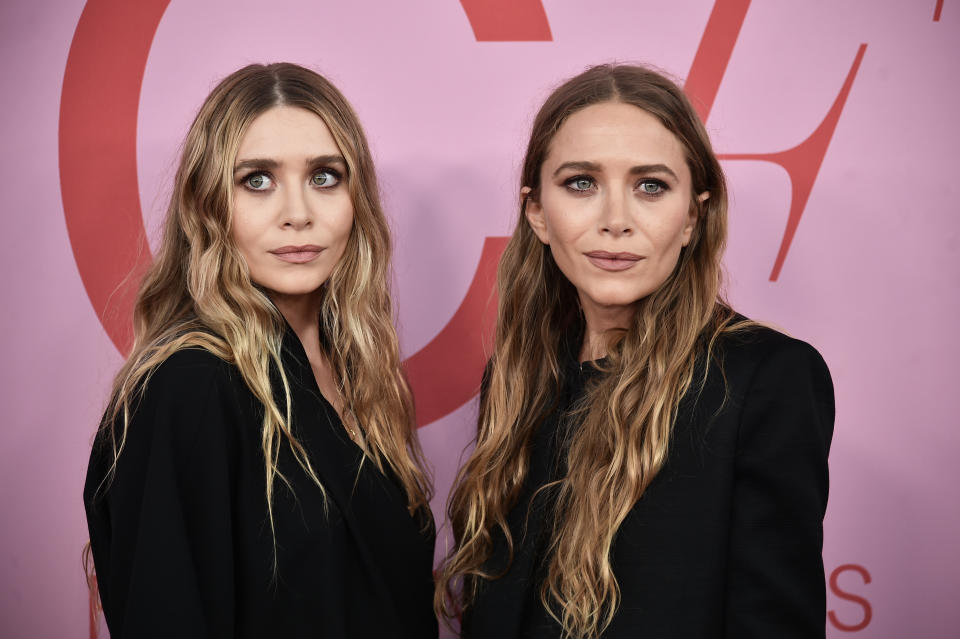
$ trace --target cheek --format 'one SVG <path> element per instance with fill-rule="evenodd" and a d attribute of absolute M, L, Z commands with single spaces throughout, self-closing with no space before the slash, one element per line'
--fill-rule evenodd
<path fill-rule="evenodd" d="M 341 216 L 340 221 L 340 229 L 342 233 L 349 234 L 354 224 L 354 213 L 352 207 L 348 207 Z"/>
<path fill-rule="evenodd" d="M 655 222 L 649 227 L 648 234 L 657 250 L 671 252 L 678 249 L 687 244 L 691 235 L 692 228 L 690 224 L 689 210 L 686 206 L 682 207 L 678 205 L 676 209 L 665 215 L 658 215 Z"/>
<path fill-rule="evenodd" d="M 307 204 L 311 211 L 314 229 L 335 237 L 352 227 L 354 216 L 354 207 L 348 191 L 345 187 L 334 192 L 314 191 L 308 191 Z"/>
<path fill-rule="evenodd" d="M 552 206 L 544 209 L 544 223 L 551 246 L 557 249 L 566 250 L 572 248 L 572 244 L 583 234 L 589 225 L 585 222 L 587 215 L 583 212 L 573 210 L 569 207 L 563 208 Z"/>
<path fill-rule="evenodd" d="M 252 214 L 251 210 L 253 203 L 242 193 L 236 192 L 232 201 L 232 208 L 230 216 L 230 226 L 229 235 L 237 247 L 243 251 L 245 247 L 249 242 L 251 237 L 255 234 L 253 227 L 255 218 Z"/>
<path fill-rule="evenodd" d="M 244 256 L 249 258 L 258 235 L 257 231 L 249 217 L 239 212 L 235 211 L 231 219 L 230 237 L 236 247 Z"/>
<path fill-rule="evenodd" d="M 354 224 L 354 214 L 352 205 L 347 205 L 339 210 L 335 215 L 331 216 L 330 223 L 330 230 L 338 242 L 346 243 Z"/>

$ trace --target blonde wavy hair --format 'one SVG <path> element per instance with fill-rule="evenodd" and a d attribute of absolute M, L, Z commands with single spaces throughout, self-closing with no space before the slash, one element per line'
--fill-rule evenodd
<path fill-rule="evenodd" d="M 285 321 L 265 292 L 251 281 L 249 269 L 230 236 L 235 161 L 240 141 L 249 125 L 263 112 L 280 105 L 307 109 L 325 122 L 346 161 L 348 187 L 355 216 L 345 252 L 324 286 L 320 318 L 322 343 L 344 401 L 344 422 L 361 432 L 364 451 L 380 470 L 390 467 L 402 484 L 411 514 L 418 513 L 430 522 L 430 487 L 416 435 L 412 395 L 402 372 L 388 281 L 390 239 L 367 141 L 355 113 L 341 93 L 321 75 L 294 64 L 278 63 L 243 67 L 222 80 L 206 99 L 187 134 L 165 221 L 161 246 L 139 289 L 134 311 L 135 340 L 131 353 L 115 378 L 106 414 L 98 432 L 98 444 L 112 447 L 113 464 L 101 489 L 109 483 L 125 444 L 132 414 L 156 367 L 173 353 L 183 348 L 202 348 L 237 367 L 250 390 L 263 406 L 262 437 L 267 502 L 273 531 L 273 496 L 276 480 L 290 484 L 276 466 L 282 443 L 287 442 L 303 470 L 324 490 L 308 456 L 291 431 L 290 388 L 280 357 Z M 270 380 L 271 369 L 278 371 L 282 388 L 274 388 Z"/>
<path fill-rule="evenodd" d="M 494 528 L 505 536 L 512 562 L 513 540 L 505 516 L 516 503 L 527 473 L 533 432 L 551 409 L 562 380 L 558 353 L 565 338 L 584 329 L 576 290 L 557 267 L 549 248 L 536 237 L 524 215 L 527 198 L 539 198 L 541 169 L 555 134 L 571 114 L 596 103 L 619 102 L 633 105 L 653 115 L 682 142 L 692 179 L 690 210 L 696 213 L 696 226 L 671 275 L 657 290 L 638 302 L 638 309 L 629 328 L 607 334 L 608 350 L 600 379 L 590 386 L 585 401 L 574 410 L 579 424 L 569 441 L 566 476 L 550 485 L 556 496 L 556 508 L 547 556 L 548 567 L 539 597 L 568 637 L 595 638 L 611 623 L 621 597 L 609 557 L 618 528 L 667 460 L 672 426 L 681 397 L 695 384 L 695 363 L 710 358 L 718 335 L 742 327 L 721 296 L 722 272 L 721 259 L 726 237 L 727 193 L 723 174 L 701 121 L 681 89 L 659 73 L 639 66 L 596 65 L 558 87 L 547 99 L 535 119 L 522 170 L 521 185 L 532 190 L 522 204 L 517 224 L 500 262 L 498 274 L 499 304 L 495 343 L 481 394 L 476 449 L 459 473 L 447 509 L 458 545 L 439 570 L 435 605 L 439 614 L 449 618 L 471 605 L 481 581 L 499 578 L 500 568 L 489 566 Z M 711 195 L 701 202 L 696 195 L 705 192 Z"/>

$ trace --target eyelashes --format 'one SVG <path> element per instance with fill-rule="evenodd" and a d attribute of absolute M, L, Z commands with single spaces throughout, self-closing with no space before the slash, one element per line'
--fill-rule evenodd
<path fill-rule="evenodd" d="M 670 187 L 665 181 L 655 178 L 648 177 L 639 179 L 634 186 L 634 191 L 643 196 L 651 198 L 658 198 L 670 190 Z M 592 176 L 586 175 L 575 175 L 563 181 L 563 186 L 569 191 L 575 194 L 586 194 L 597 191 L 598 187 L 596 180 Z"/>
<path fill-rule="evenodd" d="M 595 181 L 590 176 L 573 176 L 564 182 L 564 186 L 571 191 L 578 193 L 584 193 L 593 190 L 596 185 Z"/>
<path fill-rule="evenodd" d="M 246 176 L 240 180 L 240 184 L 251 191 L 258 192 L 270 191 L 273 186 L 273 179 L 268 173 L 261 171 L 256 171 Z"/>
<path fill-rule="evenodd" d="M 662 180 L 651 178 L 647 178 L 640 181 L 636 187 L 642 194 L 650 196 L 659 196 L 666 192 L 670 187 Z"/>
<path fill-rule="evenodd" d="M 238 185 L 254 193 L 265 193 L 276 189 L 276 179 L 266 170 L 254 170 L 238 179 Z M 326 167 L 317 169 L 312 173 L 308 182 L 312 187 L 321 190 L 333 188 L 341 183 L 343 177 L 340 171 Z"/>
<path fill-rule="evenodd" d="M 328 168 L 323 168 L 313 173 L 310 180 L 310 185 L 319 188 L 331 188 L 339 184 L 342 178 L 341 174 L 336 170 Z"/>

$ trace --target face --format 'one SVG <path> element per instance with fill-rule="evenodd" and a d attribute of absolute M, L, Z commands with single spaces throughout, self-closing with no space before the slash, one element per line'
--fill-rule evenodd
<path fill-rule="evenodd" d="M 691 205 L 691 178 L 682 143 L 653 116 L 633 105 L 611 102 L 591 105 L 568 117 L 554 137 L 540 172 L 540 196 L 527 202 L 527 219 L 540 240 L 548 245 L 559 268 L 577 290 L 588 322 L 593 314 L 630 314 L 636 302 L 660 287 L 676 266 L 682 246 L 688 245 L 696 220 Z"/>
<path fill-rule="evenodd" d="M 234 188 L 231 237 L 248 265 L 253 281 L 275 295 L 290 296 L 311 295 L 318 291 L 344 253 L 353 222 L 353 208 L 347 185 L 347 165 L 327 126 L 319 116 L 302 108 L 278 106 L 263 113 L 252 122 L 241 140 L 234 168 Z"/>

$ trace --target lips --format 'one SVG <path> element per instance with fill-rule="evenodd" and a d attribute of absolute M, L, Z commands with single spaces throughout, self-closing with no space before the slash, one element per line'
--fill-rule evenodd
<path fill-rule="evenodd" d="M 627 252 L 592 251 L 585 254 L 589 261 L 595 266 L 603 270 L 615 272 L 627 270 L 635 265 L 644 258 L 639 255 Z"/>
<path fill-rule="evenodd" d="M 286 246 L 269 251 L 279 259 L 288 263 L 301 264 L 309 262 L 318 257 L 325 248 L 315 245 L 305 245 L 301 246 Z"/>

